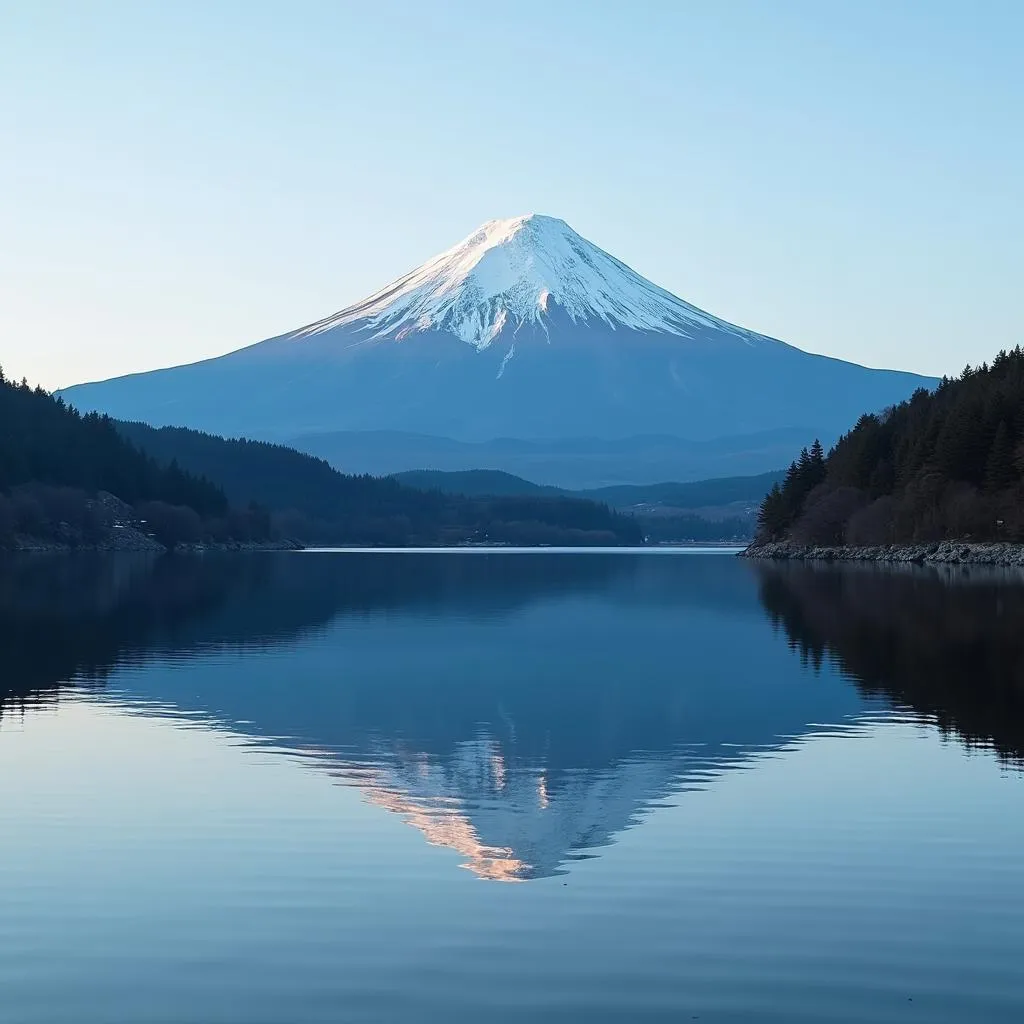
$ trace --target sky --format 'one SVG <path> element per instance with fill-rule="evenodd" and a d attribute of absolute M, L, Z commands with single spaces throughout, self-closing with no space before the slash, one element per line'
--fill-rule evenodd
<path fill-rule="evenodd" d="M 935 374 L 954 373 L 1024 339 L 1024 61 L 1020 59 L 1024 4 L 1013 2 L 739 0 L 646 2 L 519 0 L 513 4 L 423 2 L 201 2 L 0 0 L 0 361 L 8 375 L 51 388 L 205 358 L 290 330 L 347 306 L 461 239 L 485 220 L 531 212 L 554 215 L 658 284 L 721 317 L 811 350 L 863 363 Z"/>

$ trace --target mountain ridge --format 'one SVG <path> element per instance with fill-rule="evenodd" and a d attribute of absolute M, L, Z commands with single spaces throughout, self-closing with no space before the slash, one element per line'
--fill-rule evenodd
<path fill-rule="evenodd" d="M 499 495 L 562 494 L 605 503 L 614 508 L 624 509 L 641 504 L 658 504 L 683 509 L 693 509 L 744 501 L 759 504 L 772 485 L 783 480 L 785 475 L 783 470 L 741 477 L 715 478 L 685 482 L 661 481 L 648 484 L 630 484 L 580 489 L 560 488 L 550 485 L 542 485 L 499 470 L 474 470 L 446 472 L 437 470 L 418 470 L 393 474 L 393 478 L 406 485 L 425 490 L 434 489 L 471 496 L 484 495 Z"/>
<path fill-rule="evenodd" d="M 793 453 L 815 436 L 812 428 L 804 427 L 753 434 L 703 441 L 689 441 L 665 435 L 633 436 L 608 440 L 597 438 L 566 438 L 559 441 L 501 438 L 480 442 L 459 441 L 452 438 L 387 431 L 323 433 L 287 439 L 287 445 L 325 459 L 341 471 L 393 475 L 408 471 L 435 470 L 443 472 L 502 471 L 540 485 L 572 490 L 589 490 L 605 487 L 646 485 L 653 481 L 676 481 L 685 483 L 703 479 L 750 476 L 787 464 Z M 824 434 L 821 439 L 829 444 L 835 438 Z"/>

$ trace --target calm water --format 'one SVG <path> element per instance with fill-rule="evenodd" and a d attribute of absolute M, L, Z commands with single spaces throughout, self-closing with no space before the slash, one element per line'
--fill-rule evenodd
<path fill-rule="evenodd" d="M 721 554 L 296 554 L 219 558 L 27 559 L 0 563 L 0 1021 L 80 1024 L 533 1021 L 1018 1022 L 1024 1018 L 1024 583 L 1009 574 L 755 566 Z"/>

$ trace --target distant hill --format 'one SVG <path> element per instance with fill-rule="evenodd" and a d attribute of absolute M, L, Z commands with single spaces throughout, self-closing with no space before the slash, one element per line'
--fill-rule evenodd
<path fill-rule="evenodd" d="M 642 504 L 664 506 L 681 509 L 692 509 L 741 503 L 758 504 L 773 485 L 783 479 L 785 471 L 779 470 L 750 476 L 728 477 L 678 483 L 670 482 L 647 485 L 625 485 L 580 491 L 578 494 L 620 508 L 632 507 Z"/>
<path fill-rule="evenodd" d="M 1019 346 L 1011 352 L 1001 352 L 990 366 L 967 367 L 958 379 L 943 379 L 933 394 L 921 388 L 908 400 L 880 414 L 864 414 L 850 432 L 842 436 L 826 457 L 821 444 L 803 450 L 782 481 L 771 489 L 759 511 L 759 538 L 766 540 L 790 539 L 799 543 L 872 545 L 963 539 L 1024 541 L 1024 353 Z"/>
<path fill-rule="evenodd" d="M 390 475 L 423 470 L 450 472 L 496 470 L 542 485 L 577 491 L 624 485 L 645 485 L 653 481 L 700 481 L 712 478 L 749 476 L 769 472 L 787 464 L 793 453 L 815 435 L 813 428 L 799 427 L 699 441 L 672 436 L 652 435 L 609 438 L 580 437 L 558 440 L 525 440 L 506 437 L 478 443 L 397 431 L 363 431 L 311 434 L 286 439 L 289 446 L 327 460 L 339 471 L 359 474 Z M 832 443 L 839 435 L 821 435 L 824 443 Z"/>
<path fill-rule="evenodd" d="M 449 472 L 434 470 L 420 470 L 394 474 L 394 479 L 408 486 L 454 494 L 475 495 L 569 495 L 601 502 L 622 509 L 644 505 L 688 509 L 743 503 L 758 505 L 773 484 L 782 481 L 785 475 L 783 470 L 751 476 L 719 478 L 679 483 L 667 482 L 644 485 L 623 485 L 578 491 L 537 484 L 514 475 L 494 470 L 476 470 Z"/>
<path fill-rule="evenodd" d="M 546 487 L 500 471 L 485 470 L 445 473 L 433 469 L 396 474 L 395 479 L 410 486 L 447 493 L 469 495 L 538 495 L 565 494 L 597 501 L 632 515 L 652 542 L 745 541 L 753 536 L 755 521 L 753 513 L 772 485 L 783 479 L 783 471 L 748 477 L 737 477 L 688 482 L 622 486 L 575 492 Z"/>
<path fill-rule="evenodd" d="M 471 470 L 447 472 L 436 470 L 412 470 L 391 475 L 401 484 L 423 490 L 436 490 L 444 493 L 471 496 L 497 496 L 564 495 L 574 493 L 557 487 L 536 484 L 517 476 L 497 470 Z"/>
<path fill-rule="evenodd" d="M 185 428 L 155 428 L 139 423 L 121 423 L 117 426 L 124 436 L 162 462 L 176 461 L 180 466 L 220 481 L 231 501 L 241 504 L 253 502 L 272 510 L 279 533 L 311 543 L 350 544 L 424 545 L 481 541 L 520 544 L 632 544 L 642 542 L 642 531 L 631 518 L 616 514 L 603 504 L 564 495 L 472 495 L 411 488 L 394 479 L 338 473 L 325 461 L 274 443 L 241 439 L 227 439 Z"/>

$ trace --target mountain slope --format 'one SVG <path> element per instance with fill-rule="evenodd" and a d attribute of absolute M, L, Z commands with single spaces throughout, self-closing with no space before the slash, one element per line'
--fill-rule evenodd
<path fill-rule="evenodd" d="M 64 395 L 79 408 L 104 410 L 121 419 L 190 426 L 222 434 L 281 439 L 343 431 L 401 431 L 478 442 L 500 437 L 527 439 L 604 438 L 661 435 L 699 439 L 800 427 L 831 437 L 864 409 L 881 409 L 934 382 L 911 374 L 874 370 L 811 354 L 711 316 L 651 283 L 554 218 L 531 216 L 490 222 L 451 249 L 363 301 L 305 327 L 213 360 L 68 389 Z"/>

